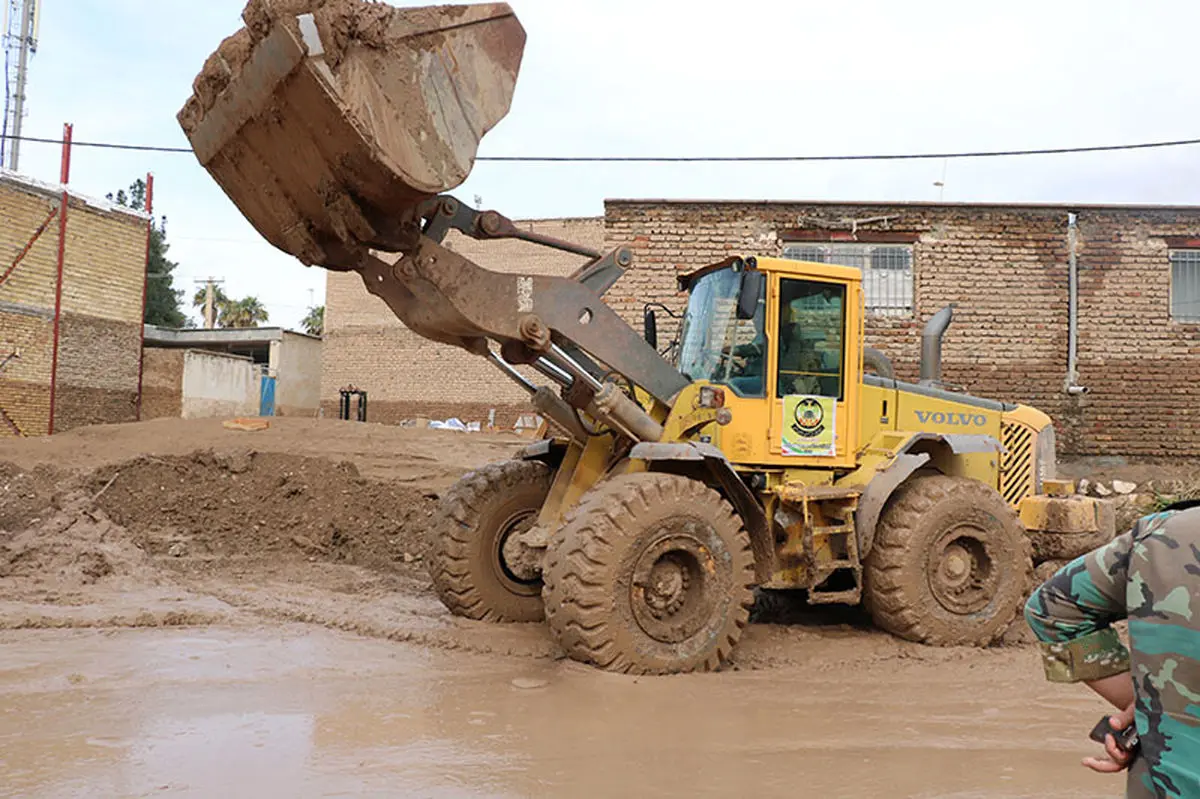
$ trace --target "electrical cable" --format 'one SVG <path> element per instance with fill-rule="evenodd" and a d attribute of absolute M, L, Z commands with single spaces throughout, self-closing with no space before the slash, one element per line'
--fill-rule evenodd
<path fill-rule="evenodd" d="M 1009 157 L 1123 151 L 1186 146 L 1200 144 L 1200 138 L 1141 143 L 1053 148 L 990 150 L 953 152 L 839 155 L 710 156 L 480 156 L 475 159 L 480 162 L 569 163 L 752 163 L 917 160 Z M 176 153 L 190 153 L 192 148 L 85 141 L 73 141 L 71 146 L 106 149 Z M 23 142 L 62 145 L 64 140 L 54 138 L 22 136 L 6 138 Z"/>

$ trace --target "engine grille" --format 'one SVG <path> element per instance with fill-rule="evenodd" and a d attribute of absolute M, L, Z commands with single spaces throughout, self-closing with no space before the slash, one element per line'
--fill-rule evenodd
<path fill-rule="evenodd" d="M 1014 506 L 1025 497 L 1033 493 L 1034 475 L 1034 434 L 1029 428 L 1021 424 L 1004 422 L 1001 427 L 1002 443 L 1006 451 L 1001 457 L 1000 489 L 1005 500 Z"/>

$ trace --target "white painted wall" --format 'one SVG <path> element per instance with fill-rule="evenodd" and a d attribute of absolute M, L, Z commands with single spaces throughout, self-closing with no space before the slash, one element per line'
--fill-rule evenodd
<path fill-rule="evenodd" d="M 322 340 L 284 331 L 281 341 L 271 343 L 271 366 L 277 378 L 276 389 L 276 414 L 290 416 L 316 416 L 320 405 Z"/>
<path fill-rule="evenodd" d="M 182 418 L 195 418 L 235 416 L 257 416 L 259 412 L 260 384 L 260 371 L 250 358 L 201 350 L 186 350 L 184 357 L 182 384 Z"/>

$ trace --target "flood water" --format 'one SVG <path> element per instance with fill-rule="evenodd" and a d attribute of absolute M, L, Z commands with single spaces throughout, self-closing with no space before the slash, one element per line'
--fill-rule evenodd
<path fill-rule="evenodd" d="M 48 797 L 315 797 L 338 796 L 487 797 L 783 796 L 795 797 L 1087 797 L 1123 795 L 1122 779 L 1089 774 L 1078 761 L 1093 750 L 1085 735 L 1104 709 L 1081 688 L 1048 685 L 1028 668 L 1028 651 L 981 663 L 887 661 L 858 668 L 781 668 L 665 678 L 633 678 L 602 673 L 570 662 L 475 655 L 370 639 L 309 626 L 0 632 L 0 795 Z"/>

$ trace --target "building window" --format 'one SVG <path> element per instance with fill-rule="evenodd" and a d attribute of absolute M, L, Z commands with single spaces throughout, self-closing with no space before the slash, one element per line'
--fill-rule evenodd
<path fill-rule="evenodd" d="M 1168 253 L 1171 265 L 1170 299 L 1172 320 L 1183 322 L 1200 322 L 1200 250 L 1173 250 Z"/>
<path fill-rule="evenodd" d="M 856 267 L 862 270 L 866 312 L 892 316 L 913 316 L 914 304 L 912 246 L 907 244 L 877 244 L 857 242 L 793 242 L 784 244 L 783 258 Z"/>

